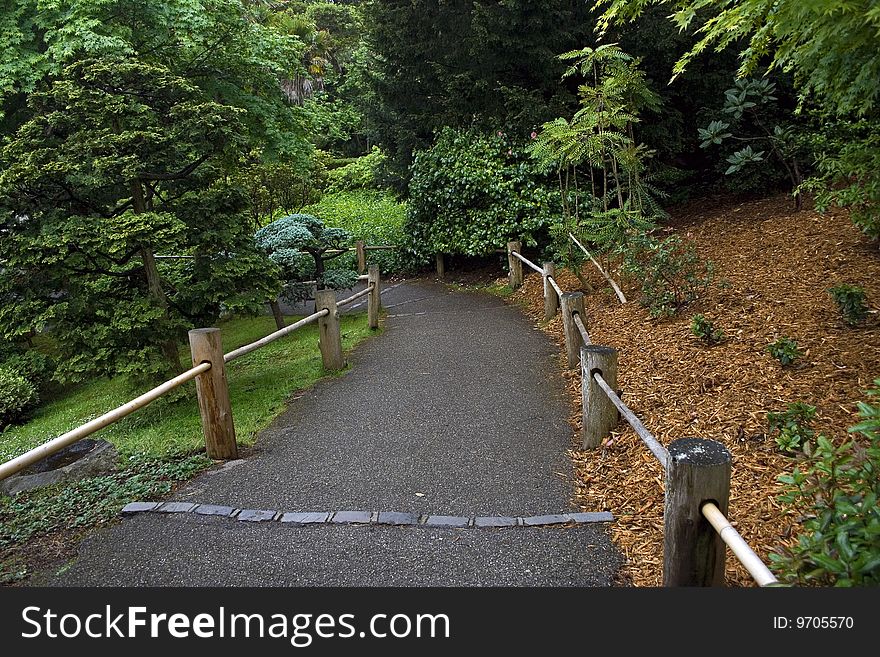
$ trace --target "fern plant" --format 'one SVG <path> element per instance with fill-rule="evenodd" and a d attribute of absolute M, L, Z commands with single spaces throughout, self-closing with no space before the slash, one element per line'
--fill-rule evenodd
<path fill-rule="evenodd" d="M 621 50 L 615 43 L 561 54 L 560 59 L 571 63 L 562 79 L 579 76 L 583 81 L 578 90 L 581 107 L 570 120 L 562 117 L 545 124 L 530 148 L 531 154 L 547 170 L 556 170 L 563 203 L 562 223 L 553 231 L 559 253 L 576 272 L 582 258 L 569 239 L 569 234 L 575 235 L 582 243 L 588 243 L 605 260 L 624 251 L 631 236 L 644 234 L 655 227 L 652 219 L 662 214 L 657 201 L 658 191 L 651 185 L 645 172 L 645 163 L 653 153 L 643 144 L 637 143 L 634 130 L 642 110 L 659 108 L 659 99 L 648 87 L 644 73 L 637 68 L 639 61 Z"/>

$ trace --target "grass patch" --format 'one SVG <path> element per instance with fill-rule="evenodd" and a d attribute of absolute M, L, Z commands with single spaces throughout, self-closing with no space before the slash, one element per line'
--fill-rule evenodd
<path fill-rule="evenodd" d="M 318 340 L 317 326 L 312 324 L 232 362 L 227 367 L 230 397 L 238 442 L 243 446 L 253 445 L 256 434 L 283 410 L 286 401 L 293 392 L 307 387 L 328 374 L 323 368 L 317 344 Z M 194 381 L 178 388 L 179 394 L 162 397 L 147 407 L 100 431 L 97 435 L 113 443 L 123 456 L 141 455 L 160 457 L 194 453 L 204 448 Z M 70 430 L 128 401 L 147 389 L 137 389 L 125 378 L 98 380 L 73 387 L 42 406 L 28 424 L 10 428 L 0 435 L 0 461 L 5 461 Z M 247 344 L 275 330 L 272 317 L 229 319 L 220 325 L 225 352 Z M 341 329 L 344 349 L 349 349 L 371 333 L 364 315 L 343 315 Z M 183 359 L 190 358 L 187 349 Z"/>
<path fill-rule="evenodd" d="M 188 383 L 176 397 L 167 396 L 96 434 L 115 444 L 122 457 L 119 472 L 22 493 L 12 498 L 0 496 L 0 585 L 15 583 L 64 556 L 87 529 L 114 521 L 123 505 L 135 500 L 164 499 L 178 482 L 184 481 L 213 464 L 203 453 L 204 447 L 194 383 Z M 239 445 L 252 445 L 258 433 L 278 415 L 293 392 L 307 387 L 329 374 L 322 366 L 316 325 L 310 325 L 230 363 L 227 368 L 232 409 Z M 120 405 L 143 392 L 124 378 L 84 383 L 61 392 L 57 398 L 41 407 L 31 422 L 0 434 L 0 458 L 4 461 L 65 432 Z M 221 324 L 225 352 L 247 344 L 275 330 L 274 320 L 270 317 L 232 319 Z M 365 315 L 341 316 L 342 341 L 346 351 L 371 334 Z"/>

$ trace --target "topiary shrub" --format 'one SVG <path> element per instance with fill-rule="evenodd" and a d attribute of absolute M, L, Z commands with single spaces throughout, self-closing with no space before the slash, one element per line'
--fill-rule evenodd
<path fill-rule="evenodd" d="M 5 366 L 0 366 L 0 431 L 10 424 L 16 423 L 24 419 L 28 410 L 34 407 L 39 399 L 35 386 L 15 370 Z"/>
<path fill-rule="evenodd" d="M 524 244 L 535 245 L 539 239 L 545 242 L 552 220 L 562 214 L 559 193 L 524 148 L 528 135 L 520 141 L 501 132 L 490 134 L 444 128 L 431 148 L 416 155 L 409 189 L 410 195 L 404 228 L 416 252 L 426 259 L 435 252 L 473 256 L 489 255 L 512 240 L 521 240 Z"/>
<path fill-rule="evenodd" d="M 55 363 L 49 356 L 34 349 L 25 350 L 6 357 L 0 365 L 13 370 L 42 390 L 50 381 L 55 370 Z"/>

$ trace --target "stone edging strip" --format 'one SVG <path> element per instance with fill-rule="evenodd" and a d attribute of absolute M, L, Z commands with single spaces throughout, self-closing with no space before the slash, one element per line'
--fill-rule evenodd
<path fill-rule="evenodd" d="M 229 506 L 180 502 L 133 502 L 126 505 L 121 512 L 124 517 L 142 513 L 193 513 L 198 515 L 223 517 L 245 522 L 277 522 L 293 526 L 334 525 L 360 525 L 421 526 L 440 528 L 490 528 L 531 527 L 612 522 L 614 518 L 610 512 L 593 512 L 567 513 L 522 517 L 501 516 L 477 517 L 416 514 L 388 511 L 375 512 L 363 511 L 303 512 L 284 512 L 272 510 L 239 509 Z"/>

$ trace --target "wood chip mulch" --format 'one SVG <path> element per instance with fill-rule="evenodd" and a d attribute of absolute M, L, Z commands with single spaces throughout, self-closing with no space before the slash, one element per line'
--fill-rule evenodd
<path fill-rule="evenodd" d="M 799 400 L 817 406 L 816 430 L 839 440 L 857 419 L 856 404 L 880 371 L 880 251 L 851 223 L 845 211 L 821 215 L 811 209 L 795 212 L 787 195 L 752 202 L 708 201 L 675 210 L 668 228 L 693 239 L 701 256 L 716 263 L 715 282 L 707 293 L 671 319 L 654 320 L 639 304 L 638 288 L 631 282 L 623 286 L 630 303 L 621 305 L 591 264 L 583 268 L 597 291 L 586 298 L 587 326 L 593 342 L 619 349 L 619 385 L 624 391 L 623 400 L 665 446 L 678 437 L 710 438 L 724 443 L 734 456 L 729 519 L 766 564 L 769 553 L 798 533 L 797 518 L 779 506 L 777 476 L 792 469 L 793 459 L 782 454 L 768 431 L 766 414 Z M 611 510 L 616 519 L 612 526 L 613 539 L 627 557 L 620 583 L 655 587 L 662 583 L 663 470 L 624 420 L 597 451 L 570 450 L 577 475 L 575 501 L 587 511 Z M 560 315 L 544 324 L 541 276 L 533 273 L 510 299 L 520 304 L 560 346 L 560 362 L 565 356 Z M 826 289 L 838 283 L 858 284 L 865 289 L 871 313 L 862 326 L 847 327 Z M 793 337 L 806 354 L 792 366 L 784 368 L 766 352 L 766 346 L 782 335 Z M 728 336 L 721 344 L 709 347 L 690 333 L 690 318 L 701 312 Z M 571 398 L 571 422 L 576 441 L 580 426 L 580 371 L 564 371 Z M 752 579 L 728 550 L 726 575 L 729 586 L 755 586 Z M 580 282 L 565 270 L 557 278 L 564 291 L 579 290 Z"/>

